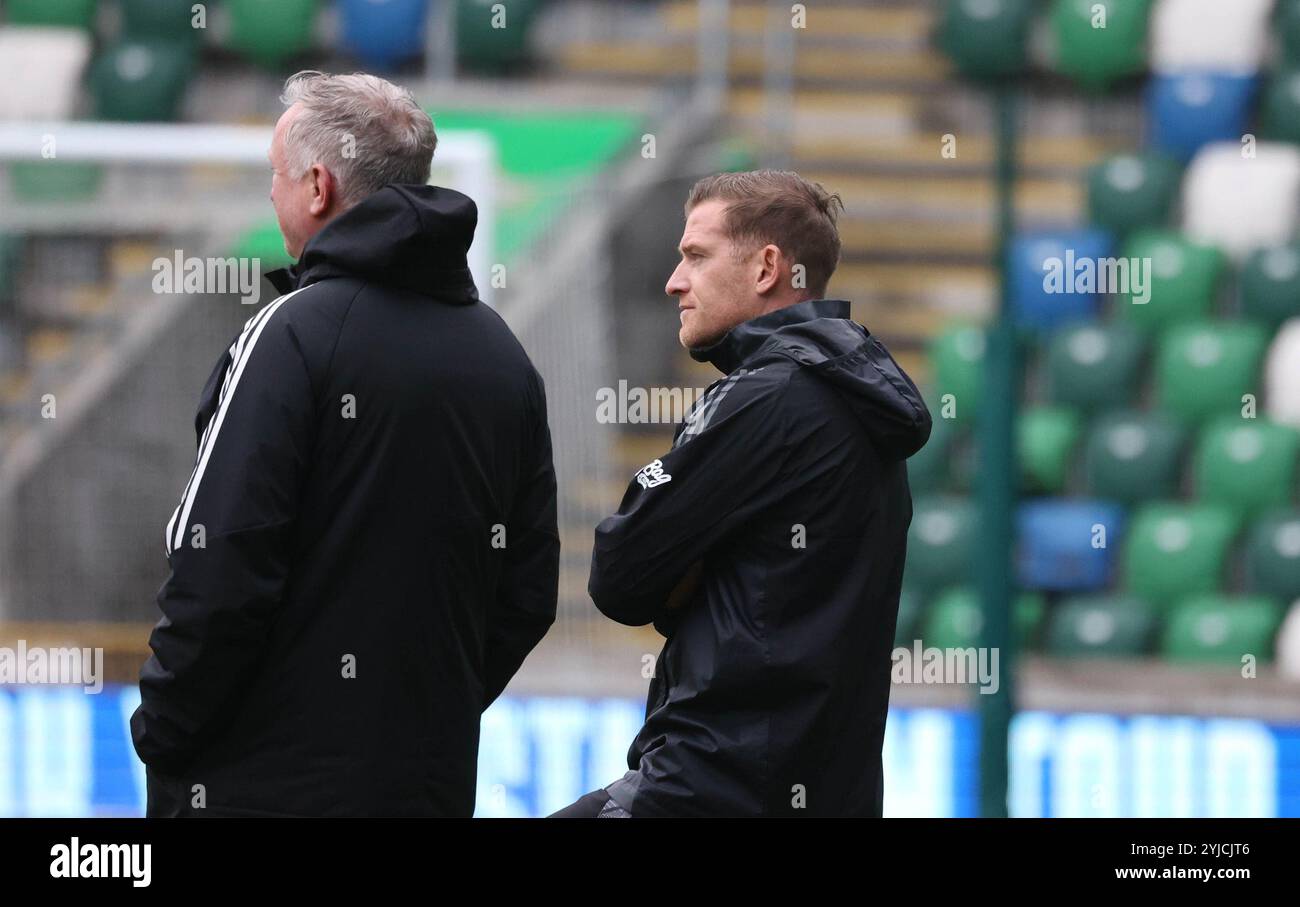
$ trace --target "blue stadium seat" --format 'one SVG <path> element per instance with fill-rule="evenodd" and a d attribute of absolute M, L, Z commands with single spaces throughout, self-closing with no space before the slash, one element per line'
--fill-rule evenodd
<path fill-rule="evenodd" d="M 427 13 L 429 6 L 428 0 L 340 0 L 339 11 L 343 43 L 346 49 L 361 59 L 370 68 L 390 70 L 400 63 L 421 53 L 424 45 Z"/>
<path fill-rule="evenodd" d="M 1096 260 L 1113 255 L 1114 240 L 1109 233 L 1095 229 L 1020 234 L 1013 239 L 1010 250 L 1010 281 L 1011 301 L 1015 319 L 1020 326 L 1038 331 L 1047 331 L 1067 323 L 1094 319 L 1098 311 Z M 1089 287 L 1084 267 L 1092 267 L 1093 276 Z M 1061 277 L 1059 284 L 1047 280 L 1053 276 Z M 1090 266 L 1081 263 L 1092 261 Z"/>
<path fill-rule="evenodd" d="M 1202 72 L 1155 75 L 1149 83 L 1146 96 L 1149 138 L 1152 146 L 1186 162 L 1204 145 L 1218 141 L 1239 141 L 1249 129 L 1252 102 L 1258 87 L 1258 77 Z"/>
<path fill-rule="evenodd" d="M 1030 589 L 1069 591 L 1085 591 L 1101 589 L 1107 585 L 1119 550 L 1124 514 L 1118 505 L 1100 501 L 1041 499 L 1021 505 L 1018 516 L 1019 545 L 1018 550 L 1018 570 L 1021 586 Z M 1104 527 L 1104 536 L 1097 531 L 1098 526 Z"/>

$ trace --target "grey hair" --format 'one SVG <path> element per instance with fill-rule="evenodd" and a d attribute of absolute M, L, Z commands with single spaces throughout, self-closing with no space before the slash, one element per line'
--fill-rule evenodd
<path fill-rule="evenodd" d="M 293 178 L 301 178 L 314 163 L 323 163 L 337 181 L 340 203 L 345 210 L 389 183 L 418 184 L 428 183 L 437 137 L 431 117 L 417 104 L 410 91 L 371 74 L 332 75 L 314 71 L 301 71 L 287 79 L 280 101 L 288 107 L 300 102 L 302 110 L 284 132 L 284 152 Z"/>

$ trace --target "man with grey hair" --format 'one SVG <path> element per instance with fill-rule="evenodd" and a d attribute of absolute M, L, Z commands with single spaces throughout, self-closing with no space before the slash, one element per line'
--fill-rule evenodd
<path fill-rule="evenodd" d="M 474 811 L 479 715 L 495 699 L 554 620 L 558 578 L 556 489 L 542 380 L 500 317 L 479 299 L 466 259 L 478 216 L 473 201 L 456 191 L 427 184 L 436 140 L 433 123 L 407 91 L 374 76 L 305 73 L 290 78 L 269 155 L 273 170 L 271 196 L 294 267 L 268 275 L 282 295 L 252 317 L 211 372 L 195 419 L 199 455 L 164 537 L 171 573 L 157 596 L 163 617 L 152 634 L 131 729 L 137 752 L 148 768 L 148 815 L 339 815 L 469 816 Z"/>

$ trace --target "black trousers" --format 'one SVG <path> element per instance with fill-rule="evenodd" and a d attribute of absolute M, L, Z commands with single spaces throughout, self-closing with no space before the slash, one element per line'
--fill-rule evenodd
<path fill-rule="evenodd" d="M 619 806 L 604 789 L 599 789 L 584 795 L 572 804 L 552 814 L 547 818 L 631 818 L 630 814 Z"/>

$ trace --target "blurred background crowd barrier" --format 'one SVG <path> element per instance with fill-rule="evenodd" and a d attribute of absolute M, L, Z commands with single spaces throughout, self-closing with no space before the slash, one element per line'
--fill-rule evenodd
<path fill-rule="evenodd" d="M 143 779 L 125 725 L 165 569 L 161 534 L 192 465 L 194 406 L 216 358 L 255 310 L 235 292 L 157 292 L 158 261 L 193 258 L 256 262 L 261 274 L 287 263 L 270 203 L 266 152 L 284 78 L 300 69 L 375 71 L 411 88 L 434 117 L 440 138 L 433 181 L 471 194 L 482 215 L 471 263 L 482 294 L 511 324 L 546 379 L 561 496 L 561 618 L 484 722 L 478 814 L 542 815 L 621 774 L 661 637 L 603 620 L 584 594 L 595 522 L 613 510 L 633 472 L 669 447 L 673 426 L 653 413 L 601 419 L 602 390 L 704 388 L 716 377 L 677 347 L 675 308 L 665 296 L 689 185 L 707 172 L 769 166 L 795 169 L 843 196 L 843 259 L 829 290 L 888 345 L 926 394 L 936 421 L 932 442 L 908 464 L 915 506 L 897 636 L 900 647 L 976 648 L 990 607 L 1009 615 L 1016 657 L 1005 798 L 1010 815 L 1300 815 L 1300 509 L 1295 505 L 1300 416 L 1300 0 L 626 0 L 211 0 L 0 0 L 0 645 L 102 647 L 108 684 L 98 696 L 63 687 L 0 685 L 0 815 L 139 814 Z M 895 684 L 885 754 L 887 815 L 969 815 L 981 813 L 979 691 L 967 684 Z M 990 327 L 1000 313 L 1013 324 L 1018 361 L 1012 457 L 1013 592 L 988 602 L 976 582 L 979 541 L 989 522 L 977 489 L 1000 465 L 979 463 Z M 1015 97 L 1014 235 L 999 236 L 996 107 L 972 73 L 998 76 Z"/>

